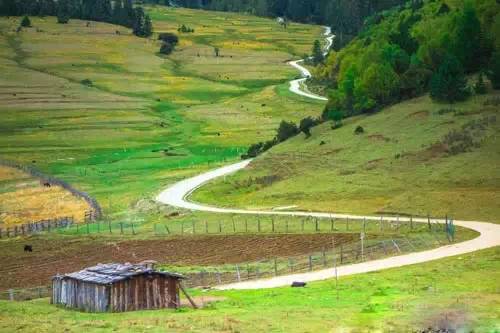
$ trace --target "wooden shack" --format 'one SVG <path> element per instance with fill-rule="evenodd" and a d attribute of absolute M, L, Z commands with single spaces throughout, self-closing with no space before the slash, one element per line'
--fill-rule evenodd
<path fill-rule="evenodd" d="M 120 264 L 114 263 L 102 264 L 69 274 L 54 276 L 52 283 L 52 303 L 89 312 L 119 312 L 149 309 L 172 308 L 178 308 L 180 304 L 179 290 L 183 276 L 172 273 L 156 271 L 149 262 L 141 264 Z"/>

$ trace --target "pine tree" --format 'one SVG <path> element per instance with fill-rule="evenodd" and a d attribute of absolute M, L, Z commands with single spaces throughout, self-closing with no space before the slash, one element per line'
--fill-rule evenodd
<path fill-rule="evenodd" d="M 151 19 L 149 15 L 146 15 L 145 17 L 143 31 L 143 36 L 145 37 L 149 37 L 151 36 L 153 32 L 153 28 Z"/>
<path fill-rule="evenodd" d="M 32 27 L 31 22 L 28 16 L 24 16 L 22 20 L 21 21 L 20 26 L 23 27 Z"/>
<path fill-rule="evenodd" d="M 458 15 L 456 23 L 456 32 L 454 38 L 453 52 L 463 65 L 466 72 L 473 72 L 477 70 L 480 64 L 481 52 L 481 24 L 479 20 L 474 6 L 470 1 L 466 1 L 462 12 Z"/>
<path fill-rule="evenodd" d="M 494 52 L 491 58 L 488 70 L 487 75 L 492 84 L 493 88 L 497 90 L 500 89 L 500 51 L 495 51 L 497 52 Z"/>
<path fill-rule="evenodd" d="M 469 93 L 467 85 L 467 81 L 460 61 L 453 55 L 449 54 L 445 56 L 438 69 L 432 76 L 430 84 L 430 94 L 433 99 L 438 101 L 453 102 L 466 99 L 468 97 Z"/>
<path fill-rule="evenodd" d="M 59 0 L 58 2 L 57 15 L 57 22 L 61 24 L 65 24 L 68 23 L 71 15 L 71 12 L 69 0 Z"/>
<path fill-rule="evenodd" d="M 323 52 L 319 40 L 315 40 L 314 43 L 313 47 L 312 52 L 313 61 L 314 65 L 318 65 L 319 63 L 323 62 L 324 58 Z"/>

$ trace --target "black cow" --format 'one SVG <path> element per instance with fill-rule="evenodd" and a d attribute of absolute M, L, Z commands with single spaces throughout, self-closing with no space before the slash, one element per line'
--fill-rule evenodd
<path fill-rule="evenodd" d="M 48 182 L 46 182 L 42 185 L 45 187 L 51 187 L 51 184 Z"/>
<path fill-rule="evenodd" d="M 24 245 L 24 252 L 33 252 L 33 250 L 32 245 Z"/>
<path fill-rule="evenodd" d="M 307 283 L 303 282 L 300 282 L 294 281 L 291 286 L 292 287 L 296 288 L 299 287 L 305 287 Z"/>

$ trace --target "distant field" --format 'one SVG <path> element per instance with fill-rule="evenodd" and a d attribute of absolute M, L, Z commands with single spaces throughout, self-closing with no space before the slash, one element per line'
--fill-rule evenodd
<path fill-rule="evenodd" d="M 60 187 L 56 186 L 46 187 L 41 184 L 39 179 L 34 178 L 27 174 L 16 169 L 4 166 L 0 166 L 0 228 L 4 229 L 13 225 L 36 221 L 65 217 L 74 217 L 75 221 L 82 222 L 85 216 L 85 212 L 90 209 L 86 201 L 75 197 L 69 192 Z"/>
<path fill-rule="evenodd" d="M 458 219 L 484 220 L 500 222 L 500 176 L 498 169 L 500 162 L 499 136 L 500 126 L 499 112 L 500 92 L 491 92 L 486 95 L 473 97 L 468 101 L 451 105 L 434 103 L 426 96 L 395 105 L 373 115 L 363 116 L 347 120 L 341 129 L 331 130 L 332 123 L 324 124 L 314 129 L 310 138 L 300 135 L 274 148 L 251 163 L 247 169 L 235 175 L 206 186 L 194 193 L 194 200 L 219 205 L 258 208 L 295 205 L 304 210 L 375 214 L 401 214 L 442 216 L 448 215 Z M 356 135 L 355 130 L 360 125 L 365 133 Z"/>
<path fill-rule="evenodd" d="M 322 103 L 311 103 L 287 92 L 287 81 L 297 74 L 285 61 L 310 50 L 313 40 L 322 34 L 322 27 L 293 24 L 285 31 L 275 21 L 243 15 L 157 7 L 147 9 L 152 15 L 156 31 L 175 31 L 181 22 L 196 29 L 195 33 L 181 34 L 178 49 L 168 59 L 157 55 L 160 45 L 155 39 L 143 39 L 132 36 L 129 30 L 122 27 L 101 23 L 72 20 L 66 25 L 57 25 L 54 17 L 32 18 L 33 27 L 19 33 L 13 32 L 19 24 L 19 18 L 0 18 L 0 109 L 2 120 L 0 127 L 0 154 L 3 158 L 34 166 L 63 179 L 95 196 L 103 206 L 105 213 L 126 213 L 139 199 L 151 197 L 167 183 L 229 159 L 236 159 L 251 142 L 272 137 L 279 121 L 286 119 L 298 120 L 306 116 L 320 114 Z M 222 57 L 214 57 L 213 46 L 220 47 Z"/>

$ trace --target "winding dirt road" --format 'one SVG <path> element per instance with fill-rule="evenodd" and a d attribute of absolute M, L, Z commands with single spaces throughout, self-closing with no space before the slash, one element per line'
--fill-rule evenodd
<path fill-rule="evenodd" d="M 325 101 L 329 100 L 326 97 L 322 96 L 306 91 L 305 92 L 302 88 L 308 89 L 305 83 L 307 79 L 312 76 L 309 70 L 301 65 L 299 65 L 305 61 L 305 58 L 300 60 L 292 61 L 287 63 L 298 70 L 301 74 L 302 78 L 290 81 L 290 86 L 289 90 L 293 93 L 306 97 L 317 100 Z M 324 34 L 326 42 L 324 55 L 326 56 L 333 43 L 334 36 L 331 31 L 330 27 L 325 27 L 325 32 Z"/>
<path fill-rule="evenodd" d="M 270 288 L 290 285 L 294 281 L 300 281 L 307 282 L 328 279 L 337 276 L 344 276 L 421 263 L 480 250 L 500 245 L 500 225 L 485 222 L 473 221 L 459 221 L 455 220 L 453 224 L 477 231 L 480 235 L 474 239 L 459 243 L 449 245 L 426 251 L 412 253 L 389 258 L 338 267 L 337 269 L 327 269 L 314 272 L 282 276 L 266 279 L 242 282 L 218 287 L 218 289 L 253 289 Z M 177 183 L 166 189 L 156 198 L 158 202 L 185 209 L 218 213 L 237 214 L 279 215 L 284 216 L 298 216 L 324 218 L 351 219 L 365 219 L 369 221 L 378 221 L 382 218 L 386 221 L 393 221 L 408 222 L 410 218 L 383 216 L 370 216 L 316 212 L 290 211 L 267 211 L 221 208 L 191 202 L 186 199 L 193 191 L 210 181 L 233 173 L 246 167 L 252 160 L 247 160 L 213 170 Z M 413 218 L 412 221 L 416 223 L 427 223 L 427 218 Z M 431 222 L 444 223 L 444 220 L 436 219 L 431 219 Z"/>
<path fill-rule="evenodd" d="M 217 287 L 220 289 L 254 289 L 271 288 L 290 285 L 294 281 L 309 282 L 362 273 L 426 262 L 476 251 L 500 245 L 500 225 L 485 222 L 473 221 L 454 221 L 455 225 L 475 230 L 480 235 L 474 239 L 425 251 L 412 253 L 378 260 L 337 267 L 337 269 L 327 269 L 314 272 L 288 275 L 265 279 L 242 282 Z M 382 216 L 369 216 L 315 212 L 291 211 L 267 211 L 221 208 L 191 202 L 187 200 L 190 194 L 203 185 L 217 178 L 231 174 L 246 167 L 252 160 L 245 160 L 179 182 L 169 187 L 155 199 L 161 203 L 185 209 L 218 213 L 239 214 L 298 216 L 323 218 L 352 219 L 365 219 L 369 221 L 378 221 L 382 218 L 386 221 L 394 221 L 409 222 L 408 218 Z M 291 61 L 289 64 L 299 70 L 304 78 L 290 81 L 290 91 L 299 95 L 318 100 L 326 101 L 328 98 L 300 90 L 304 83 L 312 75 L 306 68 L 300 65 L 304 60 Z M 326 45 L 325 49 L 327 53 L 333 43 L 334 38 L 329 27 L 325 27 Z M 416 223 L 429 223 L 426 218 L 415 218 L 411 220 Z M 431 222 L 445 223 L 444 220 L 436 219 L 431 219 Z"/>

